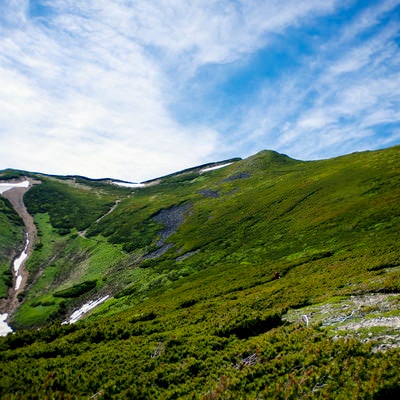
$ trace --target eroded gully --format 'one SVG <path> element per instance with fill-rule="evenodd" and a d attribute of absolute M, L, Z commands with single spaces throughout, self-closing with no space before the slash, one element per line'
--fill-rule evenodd
<path fill-rule="evenodd" d="M 16 182 L 14 181 L 0 182 L 0 195 L 8 199 L 15 210 L 22 219 L 25 227 L 25 240 L 24 247 L 21 253 L 14 259 L 12 267 L 13 281 L 13 286 L 8 291 L 8 297 L 2 300 L 0 306 L 0 336 L 4 336 L 13 330 L 7 323 L 19 305 L 18 294 L 22 292 L 26 285 L 28 277 L 28 273 L 25 267 L 26 260 L 32 252 L 36 237 L 36 229 L 33 218 L 28 212 L 23 201 L 23 196 L 35 182 L 29 178 L 22 181 Z"/>

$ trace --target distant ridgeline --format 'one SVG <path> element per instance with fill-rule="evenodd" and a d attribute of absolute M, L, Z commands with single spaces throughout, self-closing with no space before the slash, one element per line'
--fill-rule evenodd
<path fill-rule="evenodd" d="M 397 398 L 400 393 L 400 306 L 400 248 L 398 244 L 400 225 L 400 146 L 377 151 L 355 153 L 327 160 L 301 161 L 269 150 L 245 159 L 233 159 L 191 168 L 132 187 L 118 186 L 113 179 L 94 180 L 76 176 L 56 176 L 13 170 L 0 171 L 0 181 L 23 180 L 27 176 L 41 182 L 27 190 L 23 200 L 39 231 L 34 250 L 25 263 L 30 276 L 24 291 L 18 295 L 19 306 L 9 314 L 9 322 L 16 332 L 0 339 L 0 398 L 89 398 L 200 399 Z M 5 299 L 14 279 L 9 268 L 23 241 L 23 225 L 8 201 L 0 196 L 0 293 Z"/>

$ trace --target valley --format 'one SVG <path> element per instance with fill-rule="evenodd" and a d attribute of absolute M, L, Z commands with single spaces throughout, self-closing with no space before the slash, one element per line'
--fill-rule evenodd
<path fill-rule="evenodd" d="M 10 317 L 17 307 L 18 305 L 18 295 L 25 287 L 28 277 L 28 273 L 25 268 L 24 264 L 27 257 L 32 253 L 36 235 L 36 228 L 32 217 L 27 211 L 23 201 L 23 196 L 29 188 L 34 182 L 31 180 L 26 180 L 21 182 L 7 183 L 0 183 L 0 192 L 3 197 L 8 200 L 15 211 L 22 220 L 25 228 L 25 241 L 23 249 L 20 255 L 13 261 L 12 272 L 12 277 L 13 285 L 8 291 L 8 297 L 4 298 L 0 306 L 0 312 L 3 312 L 5 326 L 1 329 L 6 332 L 12 329 L 5 323 L 5 319 Z"/>

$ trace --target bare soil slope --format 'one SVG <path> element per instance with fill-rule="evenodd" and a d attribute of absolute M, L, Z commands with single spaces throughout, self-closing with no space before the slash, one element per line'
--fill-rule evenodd
<path fill-rule="evenodd" d="M 30 183 L 29 188 L 13 188 L 3 193 L 2 196 L 8 199 L 17 213 L 23 220 L 25 227 L 25 232 L 28 236 L 29 242 L 27 249 L 28 258 L 31 253 L 32 253 L 36 238 L 36 227 L 32 216 L 28 213 L 23 200 L 24 195 L 33 184 L 40 183 L 31 179 L 28 179 Z M 15 290 L 15 282 L 17 278 L 14 273 L 13 280 L 13 287 L 9 291 L 7 300 L 6 298 L 1 305 L 1 311 L 8 313 L 9 317 L 15 310 L 18 306 L 18 294 L 24 290 L 28 277 L 28 273 L 25 267 L 25 262 L 23 262 L 19 269 L 19 273 L 22 277 L 22 281 L 18 290 Z"/>

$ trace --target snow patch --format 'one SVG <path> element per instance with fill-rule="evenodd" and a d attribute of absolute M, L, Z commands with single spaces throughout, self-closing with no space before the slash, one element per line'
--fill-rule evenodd
<path fill-rule="evenodd" d="M 26 180 L 18 183 L 10 183 L 8 182 L 4 183 L 0 183 L 0 194 L 1 194 L 11 189 L 16 188 L 25 188 L 29 187 L 29 182 L 30 181 Z"/>
<path fill-rule="evenodd" d="M 24 249 L 19 257 L 15 259 L 13 264 L 14 274 L 16 277 L 15 291 L 19 289 L 22 281 L 22 277 L 19 273 L 19 270 L 21 266 L 28 256 L 27 252 L 29 243 L 30 242 L 28 234 L 26 234 L 26 241 Z"/>
<path fill-rule="evenodd" d="M 99 299 L 91 301 L 85 304 L 80 308 L 72 313 L 68 320 L 65 321 L 61 324 L 71 324 L 76 322 L 85 314 L 105 301 L 111 296 L 107 295 Z"/>
<path fill-rule="evenodd" d="M 227 164 L 223 164 L 211 167 L 205 168 L 200 170 L 199 173 L 200 174 L 211 171 L 216 170 L 222 168 L 223 168 L 232 164 L 234 163 L 225 163 Z"/>
<path fill-rule="evenodd" d="M 141 183 L 135 183 L 123 182 L 113 181 L 112 184 L 123 187 L 130 188 L 137 188 L 146 186 L 145 184 Z"/>
<path fill-rule="evenodd" d="M 18 290 L 20 288 L 22 281 L 22 276 L 20 275 L 18 275 L 16 281 L 15 290 Z"/>
<path fill-rule="evenodd" d="M 6 313 L 4 314 L 0 314 L 0 336 L 6 336 L 7 334 L 12 332 L 12 328 L 6 323 L 6 318 L 7 320 L 8 314 Z"/>

